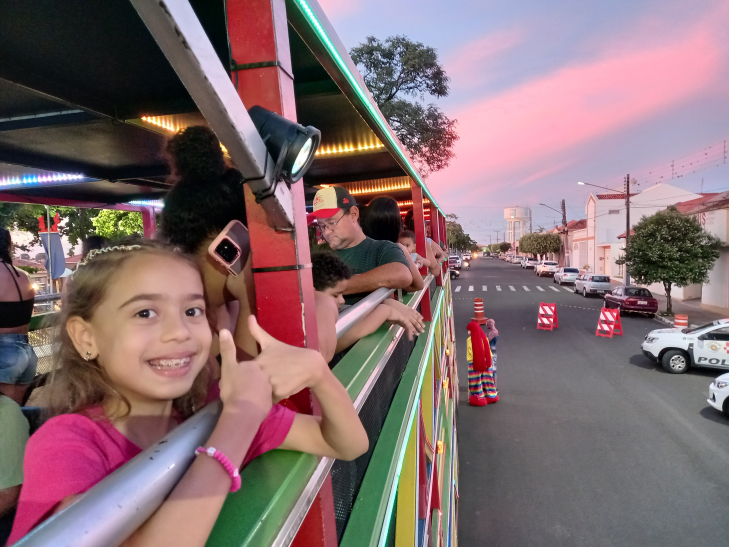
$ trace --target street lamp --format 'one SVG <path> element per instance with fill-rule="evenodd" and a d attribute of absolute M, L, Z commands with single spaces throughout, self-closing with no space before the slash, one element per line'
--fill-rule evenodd
<path fill-rule="evenodd" d="M 626 255 L 628 247 L 630 232 L 630 175 L 628 174 L 625 179 L 625 191 L 626 217 L 625 246 Z M 582 182 L 577 182 L 578 185 L 587 185 L 605 189 L 613 192 L 620 193 L 620 191 L 606 187 L 598 185 Z M 630 283 L 630 278 L 626 264 L 624 280 L 627 287 Z"/>

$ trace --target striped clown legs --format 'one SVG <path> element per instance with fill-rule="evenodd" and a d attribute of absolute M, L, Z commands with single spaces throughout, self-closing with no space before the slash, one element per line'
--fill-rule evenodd
<path fill-rule="evenodd" d="M 484 406 L 489 403 L 485 398 L 484 390 L 483 373 L 474 370 L 473 363 L 468 361 L 468 372 L 469 394 L 469 404 L 472 406 Z"/>

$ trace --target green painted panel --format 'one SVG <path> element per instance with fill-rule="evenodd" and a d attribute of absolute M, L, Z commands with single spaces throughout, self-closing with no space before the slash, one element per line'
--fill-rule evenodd
<path fill-rule="evenodd" d="M 378 544 L 387 513 L 389 497 L 396 474 L 398 464 L 407 436 L 410 424 L 410 412 L 417 401 L 419 390 L 418 380 L 420 376 L 422 357 L 427 348 L 428 337 L 420 336 L 408 362 L 386 418 L 377 445 L 374 450 L 340 546 L 344 547 L 367 546 L 374 546 Z"/>
<path fill-rule="evenodd" d="M 317 464 L 317 458 L 312 455 L 276 449 L 253 460 L 241 473 L 242 487 L 238 492 L 229 494 L 214 528 L 206 544 L 211 547 L 257 547 L 271 545 L 296 502 L 303 491 Z"/>

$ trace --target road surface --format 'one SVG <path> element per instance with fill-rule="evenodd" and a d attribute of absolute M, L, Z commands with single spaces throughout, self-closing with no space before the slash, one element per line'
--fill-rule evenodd
<path fill-rule="evenodd" d="M 584 298 L 554 284 L 551 278 L 537 278 L 532 271 L 494 259 L 477 258 L 453 285 L 460 391 L 458 426 L 460 450 L 459 545 L 466 547 L 667 546 L 693 547 L 729 545 L 729 421 L 705 402 L 709 384 L 720 372 L 694 369 L 685 375 L 670 375 L 641 354 L 640 343 L 648 331 L 666 326 L 646 317 L 623 317 L 624 336 L 611 339 L 594 337 L 602 298 Z M 466 326 L 473 314 L 474 297 L 483 297 L 486 317 L 493 317 L 501 334 L 497 345 L 500 402 L 480 409 L 467 404 Z M 538 302 L 557 303 L 559 329 L 552 332 L 536 330 Z"/>

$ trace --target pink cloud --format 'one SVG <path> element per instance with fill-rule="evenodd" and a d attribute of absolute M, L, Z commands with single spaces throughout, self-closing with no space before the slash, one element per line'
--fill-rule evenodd
<path fill-rule="evenodd" d="M 723 73 L 724 48 L 715 31 L 711 20 L 682 35 L 672 35 L 670 41 L 628 51 L 613 51 L 592 62 L 568 67 L 487 98 L 475 101 L 449 114 L 458 119 L 460 139 L 455 146 L 457 157 L 447 171 L 434 174 L 428 181 L 435 191 L 458 192 L 459 187 L 469 195 L 515 184 L 524 185 L 559 170 L 558 164 L 572 148 L 626 128 L 699 95 L 712 86 L 727 87 L 717 77 Z M 476 179 L 481 183 L 478 189 L 474 188 Z"/>
<path fill-rule="evenodd" d="M 319 4 L 330 20 L 334 21 L 337 17 L 345 17 L 351 15 L 359 10 L 360 6 L 359 0 L 318 0 Z"/>
<path fill-rule="evenodd" d="M 460 47 L 454 52 L 449 54 L 444 64 L 448 75 L 452 78 L 453 87 L 458 88 L 474 87 L 483 83 L 484 78 L 488 71 L 484 68 L 509 50 L 525 41 L 526 34 L 523 29 L 509 29 L 495 32 L 471 41 Z"/>

